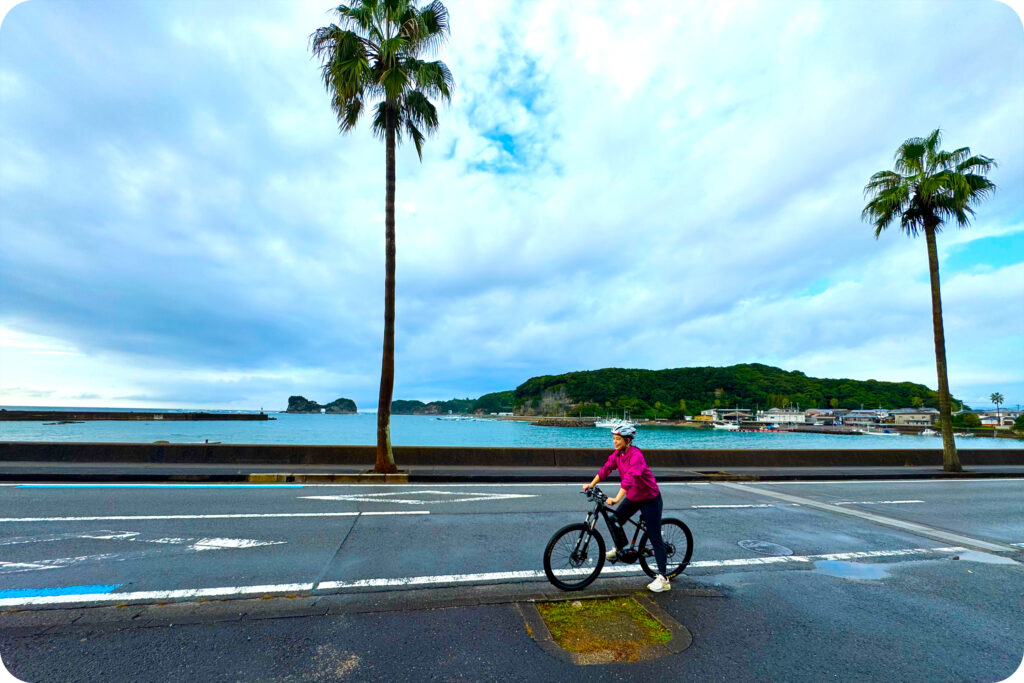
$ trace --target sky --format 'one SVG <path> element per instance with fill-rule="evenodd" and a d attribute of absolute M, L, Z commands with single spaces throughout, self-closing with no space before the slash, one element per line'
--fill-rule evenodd
<path fill-rule="evenodd" d="M 449 65 L 457 85 L 420 162 L 410 144 L 397 157 L 397 294 L 395 398 L 437 400 L 512 389 L 533 376 L 610 367 L 655 369 L 759 362 L 816 376 L 937 384 L 925 244 L 892 227 L 878 238 L 861 216 L 864 186 L 873 173 L 890 168 L 901 142 L 942 128 L 944 150 L 963 146 L 996 159 L 996 193 L 981 205 L 969 230 L 946 226 L 938 239 L 950 391 L 973 407 L 988 407 L 990 393 L 1002 392 L 1006 408 L 1024 404 L 1024 26 L 1012 7 L 994 0 L 586 2 L 448 0 L 451 36 L 436 56 Z M 366 410 L 376 409 L 383 330 L 385 153 L 365 122 L 341 136 L 308 44 L 309 33 L 333 20 L 328 1 L 28 0 L 9 9 L 0 26 L 0 405 L 283 409 L 294 393 L 324 403 L 346 396 Z"/>

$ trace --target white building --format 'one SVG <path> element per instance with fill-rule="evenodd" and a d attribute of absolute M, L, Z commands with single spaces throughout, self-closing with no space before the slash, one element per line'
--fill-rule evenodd
<path fill-rule="evenodd" d="M 934 425 L 940 415 L 937 409 L 925 407 L 923 408 L 910 408 L 893 410 L 891 414 L 896 425 L 928 426 Z"/>
<path fill-rule="evenodd" d="M 890 415 L 889 411 L 881 409 L 872 409 L 870 410 L 852 410 L 842 417 L 842 423 L 847 426 L 858 427 L 869 427 L 878 425 Z"/>
<path fill-rule="evenodd" d="M 773 408 L 766 411 L 758 411 L 756 420 L 757 422 L 775 424 L 805 424 L 807 420 L 805 412 L 792 408 Z"/>
<path fill-rule="evenodd" d="M 1008 428 L 1013 426 L 1016 416 L 1020 414 L 1018 411 L 1004 410 L 999 411 L 990 410 L 978 412 L 978 416 L 983 426 L 995 426 L 998 428 Z"/>

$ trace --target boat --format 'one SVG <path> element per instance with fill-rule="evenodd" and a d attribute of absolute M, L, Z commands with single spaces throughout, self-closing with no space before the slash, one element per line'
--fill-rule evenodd
<path fill-rule="evenodd" d="M 920 432 L 920 436 L 936 436 L 940 434 L 936 431 L 931 429 L 926 428 Z"/>
<path fill-rule="evenodd" d="M 594 426 L 600 428 L 611 428 L 613 429 L 620 426 L 630 426 L 635 428 L 636 425 L 628 418 L 628 412 L 624 411 L 623 418 L 613 418 L 609 417 L 599 420 L 594 423 Z"/>
<path fill-rule="evenodd" d="M 884 436 L 899 436 L 900 432 L 895 431 L 883 430 L 877 430 L 862 429 L 858 430 L 855 430 L 862 434 Z"/>
<path fill-rule="evenodd" d="M 731 431 L 738 431 L 740 428 L 737 423 L 713 422 L 712 427 L 716 429 Z"/>
<path fill-rule="evenodd" d="M 972 437 L 976 436 L 972 433 L 964 432 L 961 433 L 954 433 L 955 438 L 956 437 Z"/>

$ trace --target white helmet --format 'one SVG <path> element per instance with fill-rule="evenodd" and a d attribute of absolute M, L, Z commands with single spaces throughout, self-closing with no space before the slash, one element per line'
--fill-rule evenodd
<path fill-rule="evenodd" d="M 624 424 L 612 428 L 611 433 L 617 435 L 619 435 L 625 438 L 633 438 L 636 433 L 636 428 L 630 424 Z"/>

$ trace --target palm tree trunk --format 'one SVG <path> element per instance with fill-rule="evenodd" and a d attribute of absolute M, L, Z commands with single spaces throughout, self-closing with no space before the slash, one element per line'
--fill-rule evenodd
<path fill-rule="evenodd" d="M 396 139 L 395 123 L 389 116 L 386 133 L 386 265 L 385 288 L 385 319 L 381 376 L 378 409 L 376 462 L 374 472 L 379 473 L 393 473 L 397 471 L 395 464 L 390 435 L 390 417 L 394 380 L 394 342 L 396 250 L 395 237 L 395 161 Z"/>
<path fill-rule="evenodd" d="M 933 324 L 938 385 L 939 406 L 943 446 L 943 456 L 944 470 L 948 472 L 958 472 L 962 471 L 955 445 L 952 428 L 951 407 L 951 400 L 948 386 L 947 371 L 940 289 L 938 260 L 935 233 L 935 226 L 926 224 L 924 228 L 927 244 L 931 290 Z"/>

